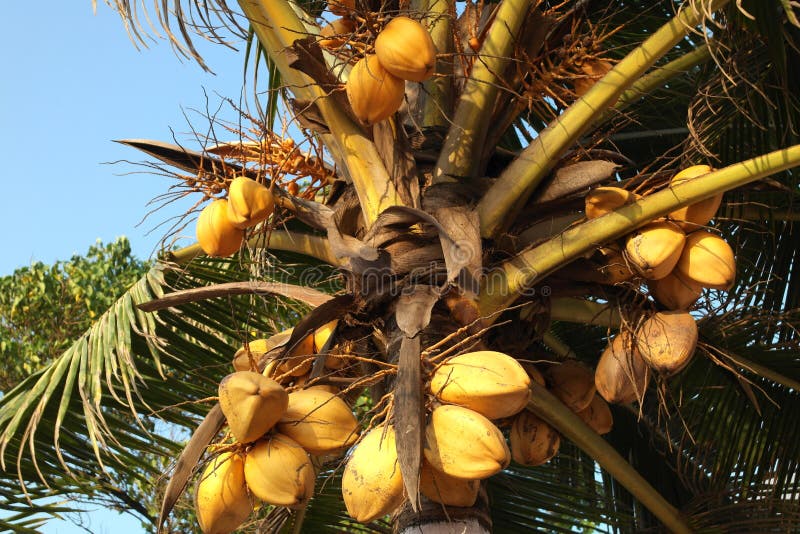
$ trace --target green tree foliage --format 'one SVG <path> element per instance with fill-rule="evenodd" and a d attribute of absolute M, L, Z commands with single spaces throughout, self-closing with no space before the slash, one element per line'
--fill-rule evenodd
<path fill-rule="evenodd" d="M 51 265 L 38 262 L 15 270 L 13 274 L 0 278 L 0 390 L 8 391 L 22 380 L 60 355 L 91 325 L 94 319 L 106 310 L 137 280 L 146 272 L 149 263 L 133 257 L 129 240 L 121 236 L 112 243 L 104 244 L 99 240 L 83 255 L 75 255 L 67 261 L 58 261 Z"/>

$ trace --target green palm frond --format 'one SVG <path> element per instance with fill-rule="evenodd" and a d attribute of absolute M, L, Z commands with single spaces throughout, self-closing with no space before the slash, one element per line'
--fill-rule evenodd
<path fill-rule="evenodd" d="M 101 494 L 114 487 L 114 471 L 136 472 L 145 482 L 157 480 L 161 473 L 141 458 L 142 453 L 174 456 L 178 446 L 174 441 L 158 434 L 156 425 L 174 425 L 174 429 L 191 429 L 211 405 L 201 400 L 215 393 L 219 380 L 229 372 L 232 354 L 246 340 L 275 332 L 296 320 L 306 307 L 272 297 L 236 296 L 189 304 L 150 315 L 138 310 L 135 305 L 160 297 L 166 289 L 179 290 L 226 281 L 251 279 L 245 258 L 221 260 L 203 258 L 194 260 L 185 268 L 158 263 L 108 310 L 97 322 L 51 365 L 29 377 L 0 400 L 0 447 L 3 463 L 3 480 L 31 485 L 46 483 L 55 489 L 70 489 L 79 479 Z M 288 277 L 289 269 L 272 275 Z"/>

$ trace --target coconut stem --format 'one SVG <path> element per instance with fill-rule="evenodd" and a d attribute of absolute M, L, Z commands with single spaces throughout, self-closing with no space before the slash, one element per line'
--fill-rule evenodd
<path fill-rule="evenodd" d="M 724 6 L 728 0 L 713 0 L 698 7 L 694 1 L 623 59 L 588 91 L 557 118 L 509 165 L 480 201 L 478 208 L 481 224 L 481 236 L 489 238 L 500 233 L 504 227 L 512 221 L 540 182 L 547 175 L 563 153 L 580 138 L 622 93 L 644 74 L 646 70 L 667 53 L 710 13 Z M 446 150 L 444 154 L 462 154 Z"/>
<path fill-rule="evenodd" d="M 304 255 L 315 258 L 331 265 L 339 265 L 339 262 L 333 253 L 328 242 L 324 237 L 301 233 L 282 230 L 272 230 L 267 241 L 262 235 L 257 235 L 248 239 L 248 246 L 252 248 L 267 248 L 271 250 L 280 250 Z M 203 254 L 199 244 L 195 244 L 167 253 L 165 260 L 180 265 L 185 265 L 195 258 Z"/>
<path fill-rule="evenodd" d="M 621 317 L 618 309 L 610 304 L 604 304 L 583 299 L 573 298 L 555 298 L 551 300 L 550 308 L 551 320 L 558 321 L 604 326 L 614 329 L 619 329 L 621 322 Z"/>
<path fill-rule="evenodd" d="M 617 451 L 544 387 L 533 381 L 531 385 L 532 395 L 527 408 L 551 425 L 590 456 L 606 471 L 610 474 L 665 525 L 672 533 L 688 533 L 692 532 L 677 509 L 663 498 Z"/>
<path fill-rule="evenodd" d="M 458 102 L 452 124 L 449 130 L 434 173 L 434 182 L 454 181 L 456 177 L 471 177 L 477 173 L 484 142 L 500 87 L 499 74 L 504 72 L 509 62 L 513 46 L 531 4 L 531 0 L 504 0 L 499 6 L 493 22 L 474 62 L 468 79 Z"/>
<path fill-rule="evenodd" d="M 435 127 L 447 127 L 450 123 L 453 104 L 453 87 L 452 83 L 453 71 L 452 62 L 448 60 L 438 60 L 434 77 L 424 82 L 422 91 L 419 97 L 424 100 L 421 123 L 423 129 Z M 452 20 L 450 10 L 452 3 L 440 0 L 414 0 L 411 8 L 427 14 L 427 26 L 437 52 L 440 57 L 451 58 L 453 51 L 453 37 Z"/>

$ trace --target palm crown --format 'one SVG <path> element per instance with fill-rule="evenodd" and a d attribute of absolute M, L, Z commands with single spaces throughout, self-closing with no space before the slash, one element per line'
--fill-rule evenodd
<path fill-rule="evenodd" d="M 218 453 L 256 449 L 232 439 L 214 396 L 236 350 L 244 345 L 244 368 L 267 373 L 290 393 L 323 384 L 348 403 L 363 432 L 388 422 L 395 427 L 401 499 L 364 525 L 349 517 L 341 496 L 344 445 L 333 455 L 315 454 L 316 490 L 299 510 L 267 504 L 247 524 L 264 529 L 383 531 L 425 525 L 447 518 L 495 531 L 599 529 L 628 531 L 662 525 L 676 532 L 700 529 L 751 530 L 793 530 L 800 520 L 794 409 L 798 407 L 797 290 L 794 214 L 800 149 L 797 145 L 798 24 L 789 2 L 558 2 L 518 0 L 478 4 L 425 0 L 324 5 L 284 0 L 241 0 L 241 15 L 223 2 L 159 10 L 166 27 L 177 23 L 183 40 L 170 34 L 181 51 L 200 60 L 187 36 L 193 26 L 215 37 L 218 23 L 245 34 L 269 69 L 272 91 L 248 138 L 193 151 L 154 141 L 125 140 L 175 169 L 181 189 L 204 201 L 226 196 L 234 179 L 243 175 L 267 187 L 276 208 L 264 222 L 243 225 L 231 258 L 201 235 L 199 245 L 168 253 L 57 360 L 5 394 L 0 403 L 4 495 L 21 510 L 9 523 L 21 529 L 39 509 L 25 505 L 19 481 L 31 497 L 89 492 L 136 511 L 157 528 L 187 501 L 184 489 Z M 543 465 L 523 466 L 522 456 L 480 484 L 475 505 L 447 507 L 418 498 L 420 468 L 436 441 L 425 428 L 438 404 L 454 402 L 429 384 L 436 367 L 452 356 L 482 350 L 508 354 L 531 374 L 522 413 L 504 414 L 495 423 L 513 437 L 515 419 L 534 413 L 559 452 Z M 371 54 L 388 23 L 402 17 L 421 22 L 436 52 L 435 72 L 422 60 L 425 79 L 400 83 L 399 110 L 384 93 L 393 75 L 374 65 L 354 88 L 356 63 Z M 706 230 L 723 237 L 735 254 L 735 276 L 714 284 L 693 279 L 683 247 Z M 606 434 L 561 388 L 560 370 L 577 360 L 591 378 L 581 395 L 603 409 L 612 389 L 633 386 L 634 393 L 610 408 L 614 426 Z M 618 336 L 631 338 L 622 354 L 644 353 L 649 383 L 636 372 L 591 377 L 606 346 Z M 125 486 L 156 482 L 166 459 L 176 458 L 159 511 L 137 507 L 125 499 Z M 661 236 L 652 250 L 673 262 L 656 276 L 647 239 L 655 221 L 680 240 L 674 254 Z M 676 211 L 725 194 L 719 208 L 691 228 Z M 677 364 L 666 364 L 656 345 L 674 346 L 696 323 L 700 332 Z M 655 282 L 675 273 L 696 294 L 678 302 Z M 642 335 L 679 313 L 684 324 L 659 341 Z M 291 140 L 272 131 L 280 109 L 301 127 Z M 161 435 L 158 420 L 195 433 L 182 445 Z M 669 181 L 678 171 L 701 163 L 713 167 L 684 181 Z M 604 205 L 596 187 L 614 185 L 625 199 Z M 250 350 L 250 342 L 292 327 L 263 351 Z M 393 45 L 425 58 L 425 47 L 415 41 Z M 345 21 L 322 35 L 332 7 Z M 120 14 L 137 21 L 134 5 L 118 0 Z M 332 336 L 316 344 L 307 340 L 332 323 Z"/>

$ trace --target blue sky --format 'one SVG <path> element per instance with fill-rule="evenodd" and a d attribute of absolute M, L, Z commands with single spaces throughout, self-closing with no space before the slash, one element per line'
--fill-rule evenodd
<path fill-rule="evenodd" d="M 209 124 L 191 109 L 205 109 L 208 95 L 209 108 L 217 109 L 221 94 L 238 100 L 243 72 L 242 54 L 217 46 L 199 46 L 216 76 L 205 73 L 195 63 L 179 59 L 166 41 L 160 40 L 137 52 L 116 13 L 100 1 L 93 16 L 91 0 L 43 3 L 3 2 L 3 15 L 0 19 L 0 62 L 4 70 L 0 86 L 0 152 L 3 199 L 0 222 L 5 230 L 0 235 L 0 276 L 37 260 L 47 263 L 84 253 L 98 238 L 108 242 L 124 234 L 131 239 L 135 255 L 148 258 L 161 236 L 158 229 L 147 235 L 157 224 L 180 210 L 186 204 L 172 207 L 139 225 L 150 199 L 166 191 L 173 181 L 159 176 L 130 173 L 141 169 L 129 164 L 105 164 L 120 160 L 144 161 L 146 156 L 111 141 L 122 138 L 147 138 L 171 141 L 174 137 L 191 148 L 196 148 L 185 114 L 199 130 Z M 86 526 L 92 533 L 142 532 L 136 519 L 100 509 L 85 516 Z M 67 522 L 53 521 L 41 530 L 46 534 L 87 532 Z M 183 243 L 194 241 L 191 233 Z M 234 117 L 230 111 L 221 116 Z"/>
<path fill-rule="evenodd" d="M 137 52 L 116 13 L 100 1 L 93 16 L 91 1 L 50 2 L 35 9 L 25 2 L 5 2 L 0 28 L 0 55 L 4 72 L 0 88 L 0 156 L 4 164 L 2 174 L 4 201 L 0 214 L 2 253 L 0 257 L 0 276 L 37 259 L 48 263 L 84 252 L 99 238 L 106 242 L 124 234 L 131 239 L 136 255 L 148 257 L 161 236 L 158 230 L 148 236 L 148 231 L 171 215 L 167 210 L 138 225 L 148 209 L 146 203 L 173 183 L 165 177 L 129 173 L 140 169 L 130 164 L 105 164 L 124 159 L 141 162 L 146 156 L 111 141 L 122 138 L 148 138 L 171 141 L 173 137 L 196 149 L 185 114 L 199 130 L 208 125 L 196 111 L 206 109 L 205 88 L 211 110 L 219 106 L 221 94 L 238 100 L 243 72 L 242 54 L 200 42 L 203 54 L 216 76 L 205 73 L 194 63 L 178 57 L 163 38 Z"/>

